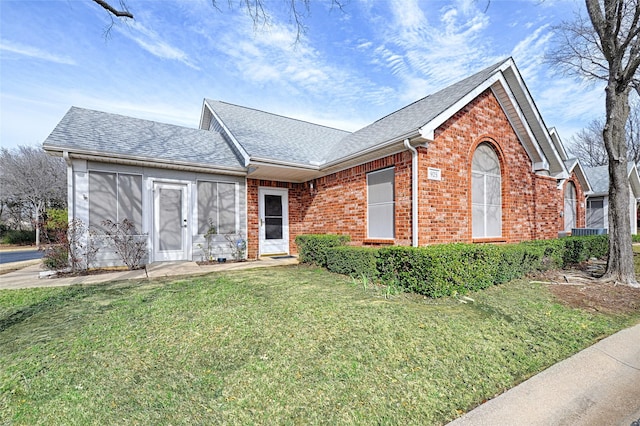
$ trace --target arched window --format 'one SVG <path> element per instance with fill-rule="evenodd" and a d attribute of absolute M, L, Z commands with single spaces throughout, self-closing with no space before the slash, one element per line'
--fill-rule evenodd
<path fill-rule="evenodd" d="M 502 230 L 501 171 L 498 157 L 494 150 L 489 144 L 483 143 L 477 147 L 472 160 L 472 234 L 473 238 L 489 238 L 502 236 Z"/>
<path fill-rule="evenodd" d="M 571 231 L 571 229 L 577 227 L 576 221 L 577 217 L 577 201 L 576 188 L 573 182 L 570 181 L 566 183 L 564 191 L 564 231 Z"/>

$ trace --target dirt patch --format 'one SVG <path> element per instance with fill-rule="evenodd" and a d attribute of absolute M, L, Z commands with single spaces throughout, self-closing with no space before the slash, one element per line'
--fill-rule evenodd
<path fill-rule="evenodd" d="M 640 310 L 640 289 L 603 281 L 598 279 L 603 273 L 605 264 L 600 261 L 590 261 L 565 270 L 549 271 L 534 278 L 534 280 L 545 284 L 556 297 L 564 304 L 572 307 L 594 312 L 603 312 L 617 314 L 623 314 Z"/>

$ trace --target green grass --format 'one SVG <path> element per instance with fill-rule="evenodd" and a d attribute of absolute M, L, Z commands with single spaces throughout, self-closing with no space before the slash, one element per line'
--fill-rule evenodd
<path fill-rule="evenodd" d="M 294 267 L 250 270 L 188 279 L 113 283 L 97 286 L 0 291 L 0 424 L 441 424 L 609 334 L 639 321 L 640 315 L 621 317 L 587 313 L 558 305 L 545 288 L 521 280 L 470 295 L 476 302 L 462 303 L 455 298 L 435 300 L 409 295 L 390 295 L 378 287 L 309 267 Z"/>

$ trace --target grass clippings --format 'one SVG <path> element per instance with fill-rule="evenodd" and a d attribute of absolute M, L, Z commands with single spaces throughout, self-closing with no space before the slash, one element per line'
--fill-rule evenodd
<path fill-rule="evenodd" d="M 442 424 L 600 339 L 640 320 L 640 314 L 615 315 L 581 311 L 559 304 L 545 286 L 518 281 L 469 295 L 464 299 L 428 299 L 412 295 L 392 295 L 377 286 L 368 285 L 315 268 L 298 266 L 238 271 L 180 280 L 130 281 L 92 286 L 0 291 L 0 424 L 371 424 Z"/>

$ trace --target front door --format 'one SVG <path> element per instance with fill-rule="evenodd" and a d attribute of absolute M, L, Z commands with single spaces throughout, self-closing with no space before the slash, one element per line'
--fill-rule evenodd
<path fill-rule="evenodd" d="M 259 188 L 259 242 L 261 255 L 288 254 L 289 250 L 288 204 L 288 193 L 287 189 L 273 188 Z"/>
<path fill-rule="evenodd" d="M 154 187 L 154 228 L 153 235 L 154 261 L 175 261 L 188 259 L 188 211 L 187 184 L 163 183 L 155 182 Z"/>

